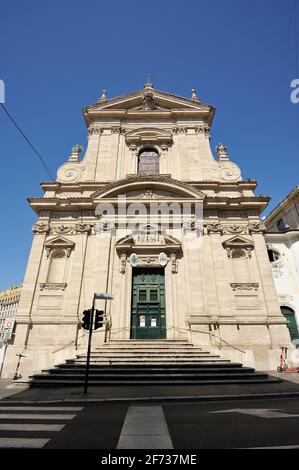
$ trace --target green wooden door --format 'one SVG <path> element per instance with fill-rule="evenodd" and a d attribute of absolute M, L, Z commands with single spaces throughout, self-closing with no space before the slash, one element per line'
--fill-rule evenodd
<path fill-rule="evenodd" d="M 288 327 L 290 334 L 291 340 L 299 339 L 299 335 L 298 328 L 294 312 L 291 308 L 282 306 L 284 307 L 281 307 L 281 311 L 288 323 Z"/>
<path fill-rule="evenodd" d="M 147 269 L 133 268 L 132 303 L 132 311 L 131 334 L 131 338 L 140 339 L 161 339 L 166 338 L 165 300 L 165 292 L 164 269 Z"/>

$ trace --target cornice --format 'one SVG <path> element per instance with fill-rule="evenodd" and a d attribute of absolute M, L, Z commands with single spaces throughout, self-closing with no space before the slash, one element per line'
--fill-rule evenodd
<path fill-rule="evenodd" d="M 283 243 L 294 240 L 299 240 L 299 229 L 293 229 L 283 232 L 266 232 L 266 240 L 270 242 L 272 241 L 275 242 L 283 242 Z"/>
<path fill-rule="evenodd" d="M 270 226 L 282 217 L 285 213 L 287 209 L 291 207 L 297 197 L 299 198 L 299 186 L 296 186 L 275 208 L 271 211 L 264 221 L 265 225 L 268 227 Z"/>

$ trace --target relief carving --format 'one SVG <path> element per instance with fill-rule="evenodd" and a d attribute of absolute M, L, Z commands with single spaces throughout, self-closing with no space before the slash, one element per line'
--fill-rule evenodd
<path fill-rule="evenodd" d="M 67 285 L 67 283 L 40 283 L 40 289 L 41 291 L 46 290 L 53 290 L 55 291 L 60 290 L 64 291 Z"/>
<path fill-rule="evenodd" d="M 248 225 L 249 234 L 250 233 L 257 233 L 261 232 L 264 233 L 266 232 L 266 228 L 265 225 L 259 222 L 255 223 L 252 223 Z"/>
<path fill-rule="evenodd" d="M 257 283 L 230 283 L 231 286 L 234 292 L 238 291 L 238 292 L 242 291 L 246 291 L 246 294 L 249 290 L 251 292 L 255 292 L 258 290 L 259 286 L 259 284 Z"/>
<path fill-rule="evenodd" d="M 121 274 L 125 274 L 126 270 L 127 255 L 126 254 L 122 254 L 120 257 L 120 260 L 119 271 Z"/>
<path fill-rule="evenodd" d="M 36 234 L 45 234 L 49 233 L 50 229 L 49 225 L 47 223 L 43 223 L 39 222 L 35 224 L 34 224 L 32 228 L 32 231 Z"/>
<path fill-rule="evenodd" d="M 80 224 L 75 224 L 75 229 L 76 233 L 86 233 L 84 232 L 90 233 L 92 228 L 93 227 L 89 224 L 79 223 Z"/>
<path fill-rule="evenodd" d="M 170 257 L 171 268 L 171 272 L 174 274 L 178 273 L 178 263 L 177 256 L 175 254 L 171 254 Z"/>
<path fill-rule="evenodd" d="M 227 225 L 223 226 L 223 234 L 248 234 L 248 227 L 244 225 L 241 225 L 234 224 L 230 225 Z"/>
<path fill-rule="evenodd" d="M 74 226 L 64 225 L 62 225 L 56 226 L 55 225 L 50 228 L 52 229 L 51 231 L 52 233 L 63 234 L 72 234 L 74 231 Z"/>

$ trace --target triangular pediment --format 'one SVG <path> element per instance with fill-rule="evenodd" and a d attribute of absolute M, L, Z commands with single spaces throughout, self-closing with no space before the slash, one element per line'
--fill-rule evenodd
<path fill-rule="evenodd" d="M 50 248 L 54 247 L 65 248 L 70 248 L 74 247 L 75 243 L 65 238 L 60 236 L 56 236 L 50 240 L 47 240 L 44 245 L 45 247 Z"/>
<path fill-rule="evenodd" d="M 233 248 L 244 248 L 253 246 L 253 241 L 245 237 L 237 235 L 223 242 L 223 245 L 225 249 L 226 247 Z"/>
<path fill-rule="evenodd" d="M 170 251 L 177 251 L 181 249 L 181 242 L 174 237 L 168 234 L 157 225 L 149 224 L 145 224 L 137 229 L 125 236 L 119 239 L 116 244 L 117 251 L 137 250 L 139 251 L 145 249 L 145 248 Z"/>
<path fill-rule="evenodd" d="M 210 126 L 214 115 L 215 110 L 212 106 L 205 104 L 198 99 L 190 99 L 182 97 L 176 95 L 145 87 L 144 89 L 111 99 L 101 99 L 95 103 L 86 107 L 83 111 L 87 125 L 90 125 L 96 118 L 110 115 L 116 117 L 122 117 L 127 116 L 133 118 L 144 117 L 149 114 L 154 117 L 156 114 L 158 117 L 160 112 L 170 116 L 189 115 L 202 119 Z"/>
<path fill-rule="evenodd" d="M 87 108 L 91 110 L 101 109 L 104 110 L 123 109 L 128 110 L 133 109 L 138 109 L 138 105 L 142 108 L 145 96 L 147 93 L 152 95 L 154 101 L 153 110 L 155 105 L 158 108 L 169 110 L 173 109 L 186 108 L 193 110 L 199 109 L 204 110 L 210 109 L 211 106 L 205 104 L 198 100 L 193 100 L 168 93 L 156 90 L 152 88 L 146 88 L 132 93 L 111 99 L 101 100 Z"/>

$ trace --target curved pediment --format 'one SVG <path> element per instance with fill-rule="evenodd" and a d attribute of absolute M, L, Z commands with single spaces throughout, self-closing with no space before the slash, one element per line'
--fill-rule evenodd
<path fill-rule="evenodd" d="M 93 199 L 116 198 L 121 195 L 125 195 L 127 199 L 132 199 L 146 201 L 146 200 L 181 199 L 186 199 L 203 200 L 206 196 L 204 193 L 185 183 L 180 182 L 171 178 L 163 179 L 160 177 L 138 177 L 130 179 L 121 180 L 108 185 L 92 194 L 91 196 Z"/>
<path fill-rule="evenodd" d="M 144 128 L 135 129 L 130 131 L 125 134 L 125 138 L 127 143 L 133 143 L 140 144 L 148 142 L 154 143 L 153 142 L 161 143 L 163 142 L 167 143 L 172 142 L 173 138 L 171 132 L 162 129 L 154 128 L 149 128 L 144 127 Z"/>

